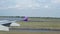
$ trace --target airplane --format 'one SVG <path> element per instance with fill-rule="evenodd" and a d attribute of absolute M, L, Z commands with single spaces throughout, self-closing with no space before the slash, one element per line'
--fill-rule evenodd
<path fill-rule="evenodd" d="M 21 18 L 5 18 L 7 17 L 3 18 L 0 18 L 0 20 L 4 20 L 15 21 L 13 20 L 20 21 L 28 21 L 28 17 L 25 16 Z"/>
<path fill-rule="evenodd" d="M 17 20 L 12 21 L 8 20 L 0 20 L 0 31 L 9 31 L 9 27 L 12 26 L 20 26 L 20 24 L 16 23 Z M 21 21 L 28 21 L 28 18 L 27 17 L 23 17 L 25 18 L 21 19 Z"/>

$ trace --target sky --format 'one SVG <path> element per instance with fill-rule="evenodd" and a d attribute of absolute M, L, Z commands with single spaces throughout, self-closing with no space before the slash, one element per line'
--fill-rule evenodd
<path fill-rule="evenodd" d="M 0 0 L 0 16 L 23 16 L 36 17 L 60 17 L 60 0 Z"/>

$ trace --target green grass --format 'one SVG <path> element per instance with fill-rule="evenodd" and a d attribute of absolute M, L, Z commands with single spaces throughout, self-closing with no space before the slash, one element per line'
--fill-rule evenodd
<path fill-rule="evenodd" d="M 41 28 L 45 28 L 56 29 L 60 29 L 60 19 L 56 19 L 52 18 L 54 19 L 46 18 L 29 18 L 29 20 L 36 21 L 49 21 L 47 22 L 16 22 L 18 23 L 22 26 L 16 28 L 36 28 L 34 29 Z"/>
<path fill-rule="evenodd" d="M 43 20 L 47 21 L 45 20 L 52 21 L 60 21 L 60 17 L 58 20 L 58 18 L 54 19 L 56 18 L 29 18 L 29 20 L 35 20 L 38 21 Z"/>
<path fill-rule="evenodd" d="M 17 22 L 22 26 L 18 27 L 15 28 L 32 28 L 36 29 L 41 28 L 45 28 L 56 29 L 60 29 L 60 22 Z"/>
<path fill-rule="evenodd" d="M 30 20 L 37 20 L 38 21 L 38 20 L 47 20 L 52 22 L 16 22 L 19 23 L 21 26 L 20 27 L 14 27 L 14 28 L 34 28 L 34 29 L 37 29 L 38 28 L 60 29 L 60 19 L 43 19 L 43 18 L 42 19 L 39 19 L 39 18 L 37 19 L 37 18 L 35 18 L 33 19 L 33 18 L 30 18 Z M 60 32 L 27 32 L 26 30 L 25 32 L 15 32 L 13 31 L 13 32 L 10 31 L 10 32 L 0 32 L 0 34 L 60 34 Z M 53 22 L 52 21 L 53 21 Z"/>
<path fill-rule="evenodd" d="M 0 32 L 0 34 L 60 34 L 60 32 Z"/>

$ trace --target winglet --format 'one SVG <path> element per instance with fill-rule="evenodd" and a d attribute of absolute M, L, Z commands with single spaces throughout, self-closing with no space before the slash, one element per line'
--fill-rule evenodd
<path fill-rule="evenodd" d="M 2 26 L 10 27 L 11 23 L 6 23 L 1 25 L 4 25 Z"/>

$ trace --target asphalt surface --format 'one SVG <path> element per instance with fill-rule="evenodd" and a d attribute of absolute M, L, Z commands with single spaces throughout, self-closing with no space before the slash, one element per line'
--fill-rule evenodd
<path fill-rule="evenodd" d="M 24 31 L 35 32 L 45 32 L 56 31 L 60 31 L 60 29 L 49 29 L 43 28 L 39 29 L 35 29 L 23 28 L 10 28 L 9 27 L 10 31 L 15 31 L 19 32 Z"/>

